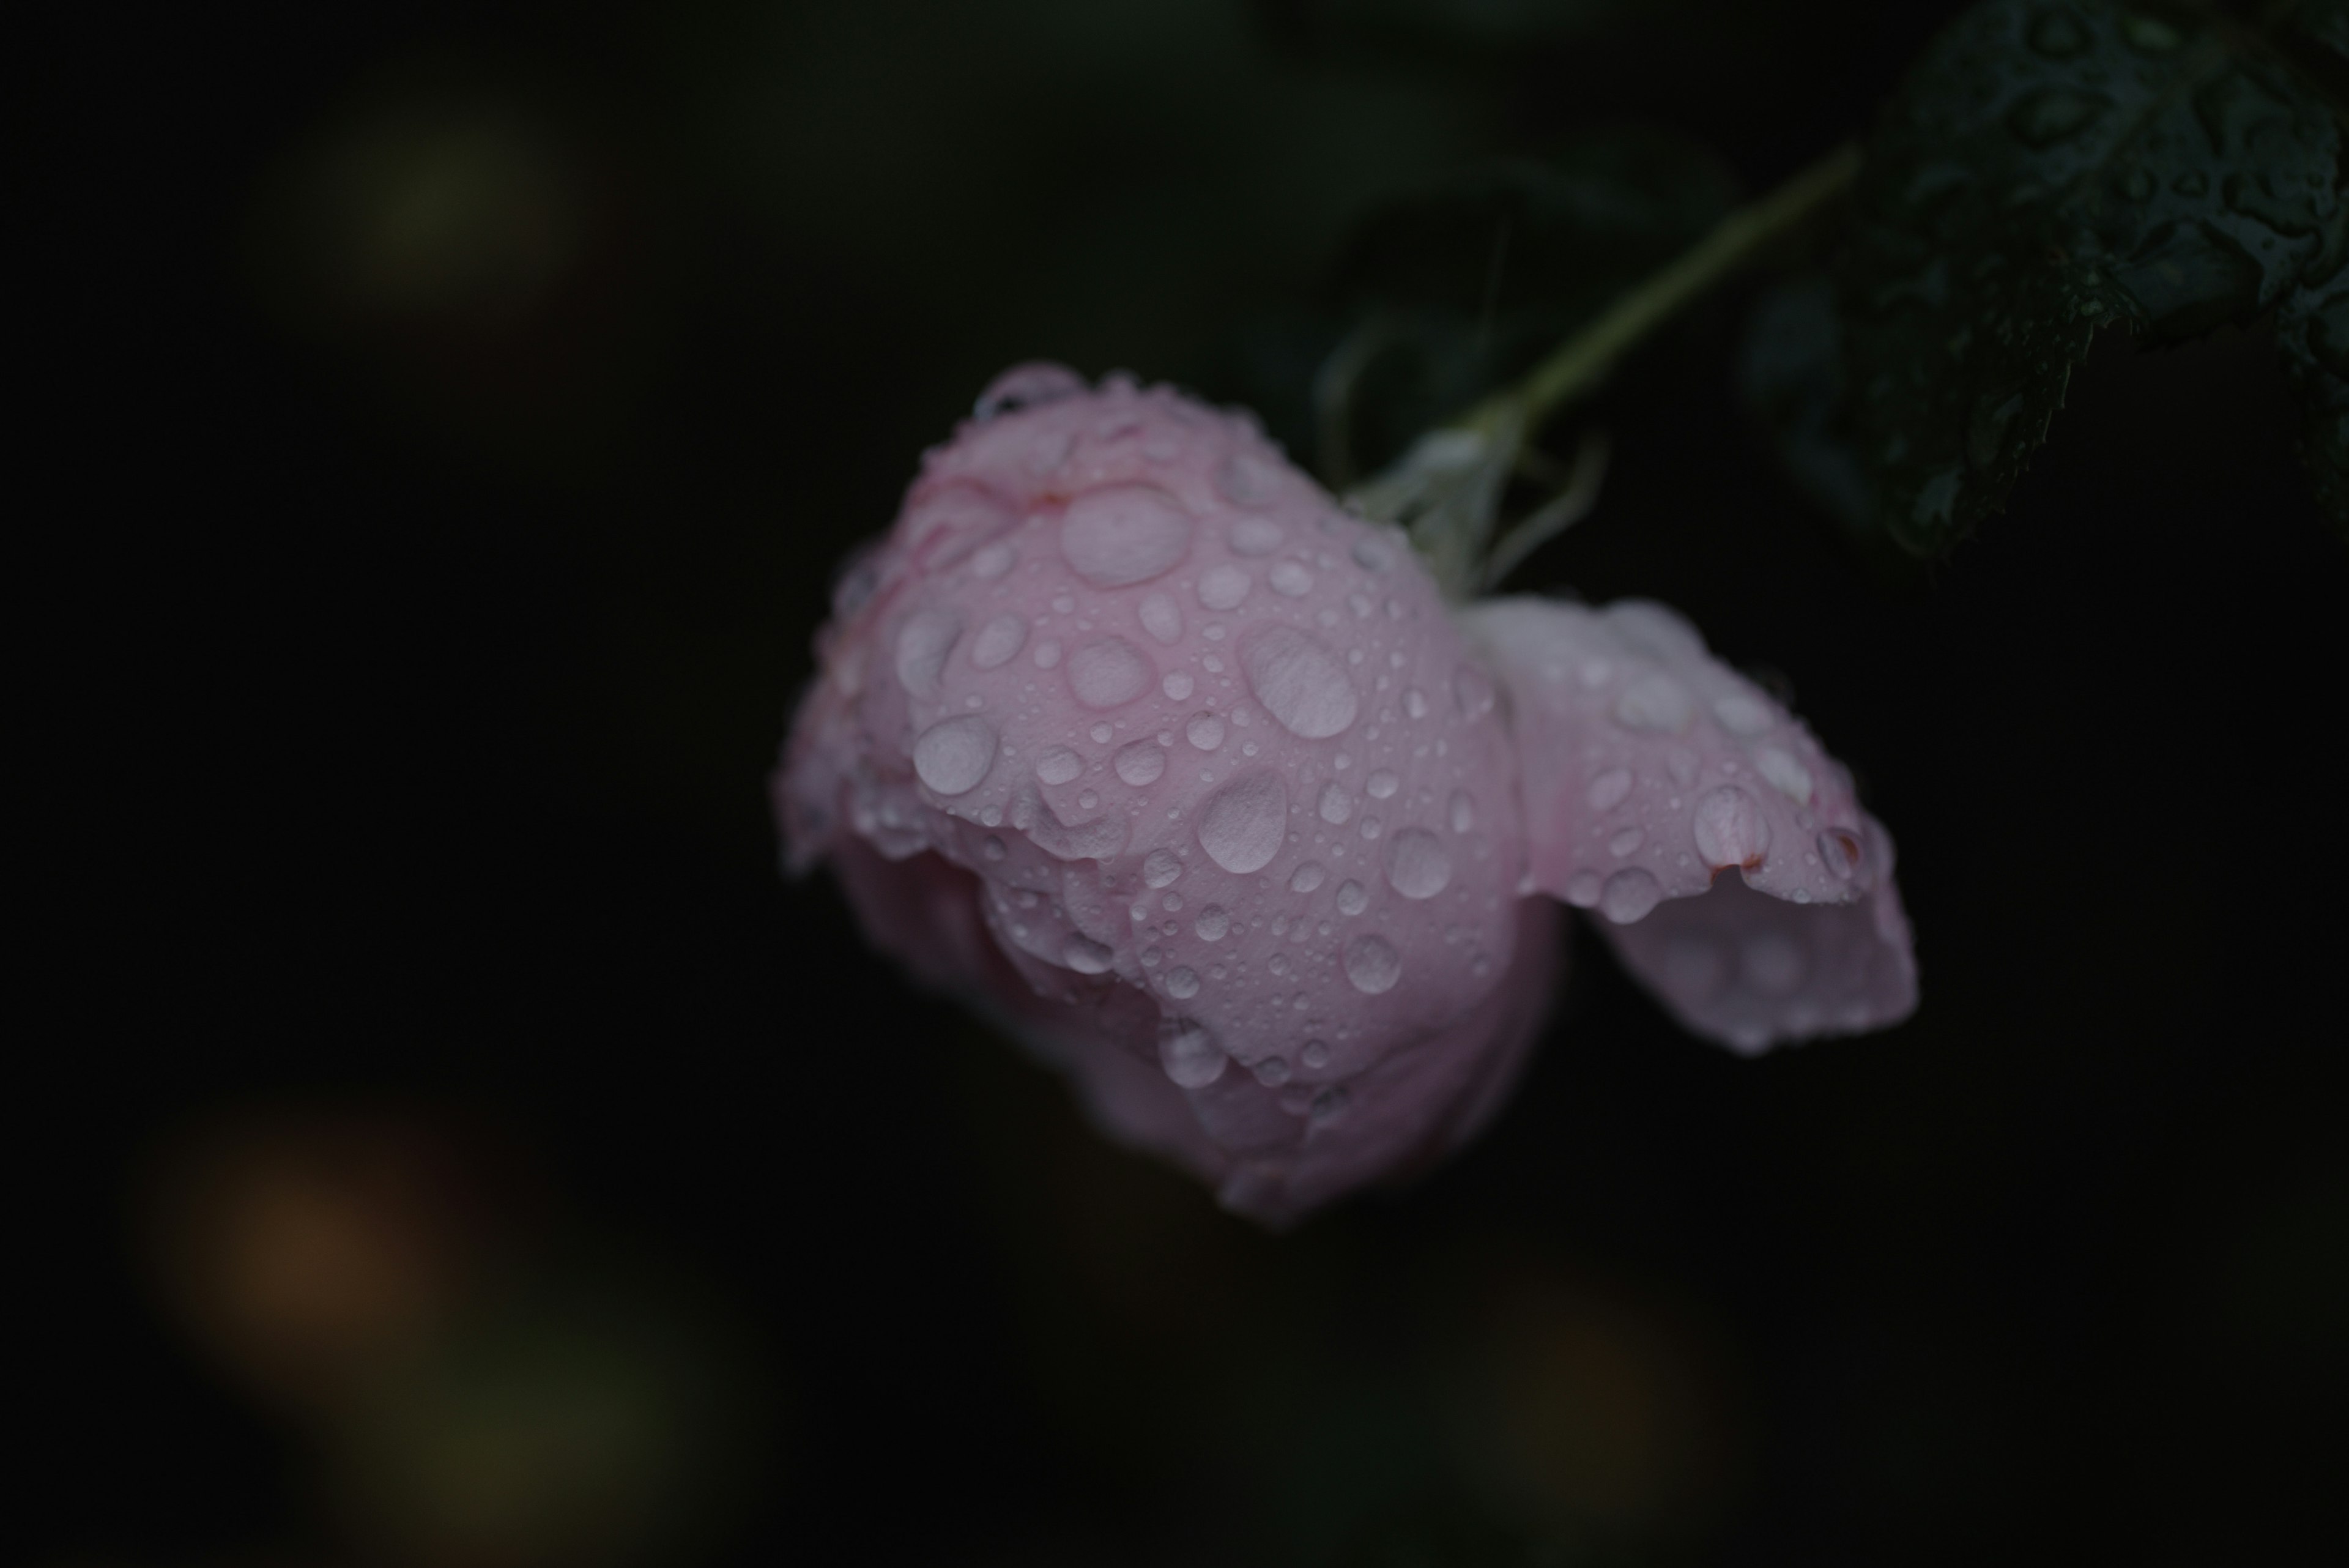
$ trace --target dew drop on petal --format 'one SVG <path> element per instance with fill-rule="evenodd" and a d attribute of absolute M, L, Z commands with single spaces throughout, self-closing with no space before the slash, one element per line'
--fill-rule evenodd
<path fill-rule="evenodd" d="M 960 795 L 984 780 L 995 759 L 998 744 L 996 731 L 984 720 L 973 714 L 947 719 L 928 728 L 916 741 L 913 752 L 914 769 L 922 783 L 940 796 Z"/>
<path fill-rule="evenodd" d="M 1092 491 L 1070 503 L 1060 531 L 1062 554 L 1077 575 L 1098 587 L 1114 587 L 1148 581 L 1170 570 L 1188 556 L 1193 524 L 1190 515 L 1165 493 L 1141 485 L 1121 485 Z"/>
<path fill-rule="evenodd" d="M 1369 995 L 1383 994 L 1398 982 L 1402 971 L 1401 958 L 1392 944 L 1378 935 L 1365 935 L 1355 939 L 1344 949 L 1343 966 L 1348 979 L 1356 990 Z"/>
<path fill-rule="evenodd" d="M 1392 562 L 1392 556 L 1391 548 L 1385 542 L 1371 535 L 1366 535 L 1357 541 L 1351 552 L 1354 562 L 1366 570 L 1375 572 L 1383 571 Z"/>
<path fill-rule="evenodd" d="M 1221 940 L 1228 932 L 1231 922 L 1227 912 L 1220 906 L 1213 904 L 1204 907 L 1194 921 L 1194 933 L 1202 940 L 1212 943 Z"/>
<path fill-rule="evenodd" d="M 1258 1083 L 1268 1087 L 1278 1088 L 1286 1084 L 1292 1075 L 1288 1061 L 1278 1056 L 1270 1056 L 1258 1061 L 1251 1069 Z"/>
<path fill-rule="evenodd" d="M 1303 1064 L 1309 1070 L 1318 1070 L 1327 1065 L 1330 1056 L 1330 1047 L 1325 1042 L 1317 1039 L 1307 1041 L 1299 1055 Z"/>
<path fill-rule="evenodd" d="M 1052 745 L 1039 754 L 1033 768 L 1038 779 L 1048 785 L 1064 784 L 1077 778 L 1082 772 L 1083 764 L 1081 757 L 1071 748 Z"/>
<path fill-rule="evenodd" d="M 1619 858 L 1630 855 L 1639 848 L 1644 838 L 1644 832 L 1635 825 L 1619 829 L 1609 839 L 1609 847 L 1611 854 Z"/>
<path fill-rule="evenodd" d="M 1062 957 L 1064 966 L 1081 974 L 1092 975 L 1107 972 L 1112 966 L 1113 955 L 1112 949 L 1081 936 L 1071 937 L 1063 947 Z"/>
<path fill-rule="evenodd" d="M 1775 746 L 1763 746 L 1754 753 L 1755 765 L 1764 780 L 1798 805 L 1808 805 L 1814 794 L 1814 781 L 1808 770 L 1788 752 Z"/>
<path fill-rule="evenodd" d="M 1138 788 L 1146 786 L 1157 781 L 1166 770 L 1165 752 L 1149 739 L 1132 742 L 1119 750 L 1113 761 L 1113 769 L 1119 778 L 1128 785 Z"/>
<path fill-rule="evenodd" d="M 1324 883 L 1326 877 L 1325 868 L 1318 862 L 1309 860 L 1300 864 L 1292 874 L 1288 886 L 1292 891 L 1302 893 L 1312 892 Z"/>
<path fill-rule="evenodd" d="M 1453 868 L 1450 852 L 1433 833 L 1415 827 L 1399 830 L 1389 842 L 1385 863 L 1388 882 L 1403 897 L 1416 901 L 1434 897 L 1449 885 Z"/>
<path fill-rule="evenodd" d="M 1270 570 L 1267 580 L 1275 591 L 1288 597 L 1300 597 L 1310 592 L 1314 585 L 1314 576 L 1308 568 L 1296 561 L 1281 561 Z"/>
<path fill-rule="evenodd" d="M 971 562 L 972 570 L 981 580 L 993 581 L 1004 576 L 1016 562 L 1017 551 L 1008 541 L 999 541 L 983 545 L 973 556 Z"/>
<path fill-rule="evenodd" d="M 1048 639 L 1037 644 L 1031 654 L 1031 660 L 1038 669 L 1050 670 L 1058 667 L 1061 660 L 1062 649 L 1061 644 L 1056 639 Z"/>
<path fill-rule="evenodd" d="M 895 646 L 895 668 L 900 683 L 909 694 L 927 701 L 939 695 L 939 680 L 948 656 L 961 632 L 961 617 L 949 609 L 928 609 L 913 616 L 899 628 Z"/>
<path fill-rule="evenodd" d="M 1768 823 L 1757 801 L 1735 785 L 1723 785 L 1707 792 L 1696 804 L 1693 820 L 1693 836 L 1700 855 L 1710 868 L 1759 867 L 1767 852 L 1770 836 Z"/>
<path fill-rule="evenodd" d="M 1069 680 L 1071 691 L 1081 704 L 1097 710 L 1119 706 L 1139 696 L 1152 685 L 1155 672 L 1148 659 L 1130 642 L 1113 635 L 1089 642 L 1073 650 L 1069 659 Z"/>
<path fill-rule="evenodd" d="M 1195 971 L 1186 966 L 1179 966 L 1168 971 L 1164 982 L 1168 994 L 1178 1000 L 1187 1000 L 1195 995 L 1200 988 L 1199 977 Z"/>
<path fill-rule="evenodd" d="M 1203 752 L 1213 752 L 1219 748 L 1226 738 L 1226 732 L 1224 719 L 1212 712 L 1201 712 L 1193 716 L 1185 725 L 1185 737 L 1193 747 Z"/>
<path fill-rule="evenodd" d="M 1571 906 L 1586 909 L 1596 907 L 1600 900 L 1602 890 L 1601 879 L 1597 872 L 1587 868 L 1576 871 L 1568 880 L 1564 899 Z"/>
<path fill-rule="evenodd" d="M 1661 888 L 1655 877 L 1643 868 L 1630 867 L 1617 872 L 1607 878 L 1597 900 L 1602 914 L 1613 923 L 1627 924 L 1639 920 L 1653 909 L 1661 898 Z"/>
<path fill-rule="evenodd" d="M 1425 695 L 1416 687 L 1406 691 L 1404 699 L 1405 712 L 1410 719 L 1418 720 L 1426 716 L 1429 705 Z"/>
<path fill-rule="evenodd" d="M 1287 803 L 1286 789 L 1276 773 L 1261 768 L 1229 782 L 1209 798 L 1198 815 L 1197 835 L 1201 846 L 1218 867 L 1234 874 L 1244 875 L 1262 869 L 1278 853 L 1286 830 Z"/>
<path fill-rule="evenodd" d="M 1143 597 L 1138 609 L 1138 618 L 1146 633 L 1163 645 L 1172 646 L 1181 639 L 1185 624 L 1180 608 L 1172 596 L 1163 591 L 1154 590 Z"/>
<path fill-rule="evenodd" d="M 1322 820 L 1332 825 L 1342 825 L 1351 817 L 1353 807 L 1352 797 L 1340 784 L 1333 781 L 1325 785 L 1319 794 L 1317 809 Z"/>
<path fill-rule="evenodd" d="M 1248 516 L 1240 518 L 1231 525 L 1227 536 L 1231 549 L 1237 555 L 1253 557 L 1271 554 L 1279 547 L 1284 536 L 1282 526 L 1267 517 Z"/>
<path fill-rule="evenodd" d="M 1336 736 L 1353 723 L 1360 705 L 1357 695 L 1340 662 L 1311 635 L 1287 626 L 1268 627 L 1250 641 L 1242 657 L 1243 669 L 1253 694 L 1279 723 L 1301 739 L 1317 740 Z"/>
<path fill-rule="evenodd" d="M 1235 608 L 1245 600 L 1252 586 L 1248 573 L 1230 564 L 1218 564 L 1202 574 L 1195 591 L 1201 605 L 1211 611 L 1227 611 Z"/>
<path fill-rule="evenodd" d="M 1373 799 L 1384 800 L 1393 797 L 1400 786 L 1399 777 L 1392 771 L 1381 769 L 1371 773 L 1365 781 L 1366 791 Z"/>
<path fill-rule="evenodd" d="M 1180 878 L 1183 869 L 1180 859 L 1171 850 L 1162 847 L 1150 852 L 1144 858 L 1142 874 L 1145 885 L 1154 889 L 1168 887 Z"/>
<path fill-rule="evenodd" d="M 1621 803 L 1630 793 L 1633 784 L 1633 776 L 1628 769 L 1619 767 L 1604 772 L 1591 780 L 1586 797 L 1591 809 L 1603 812 L 1609 810 Z"/>
<path fill-rule="evenodd" d="M 1816 845 L 1822 862 L 1837 879 L 1849 880 L 1858 872 L 1862 857 L 1862 846 L 1858 836 L 1847 829 L 1828 829 L 1817 835 Z"/>
<path fill-rule="evenodd" d="M 1367 909 L 1369 901 L 1367 892 L 1359 882 L 1349 879 L 1341 885 L 1335 897 L 1336 905 L 1341 914 L 1350 917 L 1358 916 Z"/>
<path fill-rule="evenodd" d="M 1766 704 L 1747 693 L 1734 692 L 1717 699 L 1713 705 L 1714 715 L 1723 729 L 1734 736 L 1747 738 L 1761 734 L 1772 727 L 1772 717 Z"/>
<path fill-rule="evenodd" d="M 974 639 L 969 655 L 971 664 L 983 671 L 999 668 L 1015 657 L 1025 643 L 1029 631 L 1027 620 L 1016 614 L 1007 613 L 989 620 Z"/>
<path fill-rule="evenodd" d="M 1202 1088 L 1217 1081 L 1229 1060 L 1205 1028 L 1185 1018 L 1163 1022 L 1159 1037 L 1159 1055 L 1162 1068 L 1171 1082 L 1183 1088 Z"/>
<path fill-rule="evenodd" d="M 1694 702 L 1685 687 L 1668 674 L 1654 670 L 1633 682 L 1618 699 L 1614 708 L 1614 718 L 1626 728 L 1641 732 L 1679 732 L 1685 729 L 1694 711 Z"/>
<path fill-rule="evenodd" d="M 1161 690 L 1168 699 L 1178 701 L 1187 700 L 1195 689 L 1194 678 L 1187 671 L 1174 670 L 1167 673 L 1161 681 Z"/>

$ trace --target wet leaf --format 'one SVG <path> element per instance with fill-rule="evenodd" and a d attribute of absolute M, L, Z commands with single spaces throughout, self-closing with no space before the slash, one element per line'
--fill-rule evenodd
<path fill-rule="evenodd" d="M 1964 15 L 1926 51 L 1896 97 L 1869 145 L 1849 239 L 1835 267 L 1833 311 L 1783 296 L 1764 313 L 1747 353 L 1746 388 L 1775 417 L 1788 462 L 1806 487 L 1857 526 L 1883 530 L 1918 555 L 1943 552 L 2002 505 L 2063 401 L 2069 374 L 2103 326 L 2125 322 L 2141 343 L 2172 343 L 2274 315 L 2310 421 L 2309 454 L 2320 493 L 2337 517 L 2349 518 L 2349 448 L 2338 296 L 2349 232 L 2341 196 L 2341 129 L 2312 79 L 2256 37 L 2196 11 L 2135 9 L 2095 0 L 1993 0 Z"/>

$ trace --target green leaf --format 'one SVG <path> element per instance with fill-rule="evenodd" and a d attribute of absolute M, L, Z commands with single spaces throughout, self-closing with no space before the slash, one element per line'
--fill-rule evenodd
<path fill-rule="evenodd" d="M 1852 235 L 1835 269 L 1841 411 L 1819 417 L 1816 369 L 1809 383 L 1808 489 L 1837 462 L 1859 474 L 1865 499 L 1844 496 L 1846 515 L 1922 555 L 1943 551 L 2000 509 L 2063 402 L 2068 377 L 2102 326 L 2125 321 L 2141 342 L 2176 342 L 2275 313 L 2311 424 L 2310 454 L 2326 505 L 2346 517 L 2341 319 L 2334 295 L 2349 238 L 2341 193 L 2341 129 L 2311 80 L 2254 36 L 2198 12 L 2133 9 L 2095 0 L 1992 0 L 1965 14 L 1926 51 L 1887 110 L 1856 193 Z M 1746 363 L 1748 389 L 1787 418 L 1789 349 L 1785 342 Z"/>
<path fill-rule="evenodd" d="M 1630 128 L 1579 134 L 1542 157 L 1485 166 L 1374 213 L 1357 232 L 1337 268 L 1334 293 L 1345 329 L 1339 348 L 1323 364 L 1317 389 L 1326 477 L 1340 486 L 1393 459 L 1412 440 L 1526 370 L 1577 327 L 1704 235 L 1735 202 L 1734 184 L 1718 160 L 1689 139 L 1661 130 Z"/>

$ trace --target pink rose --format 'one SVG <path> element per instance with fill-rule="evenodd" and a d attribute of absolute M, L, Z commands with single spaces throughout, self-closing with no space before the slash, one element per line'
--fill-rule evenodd
<path fill-rule="evenodd" d="M 1915 1006 L 1915 971 L 1887 831 L 1857 807 L 1847 774 L 1770 697 L 1713 659 L 1686 621 L 1644 600 L 1596 608 L 1522 597 L 1451 607 L 1402 534 L 1345 513 L 1247 420 L 1117 378 L 1094 389 L 1060 367 L 1023 366 L 999 379 L 950 444 L 929 452 L 892 532 L 844 575 L 773 789 L 794 871 L 831 861 L 869 938 L 927 983 L 963 996 L 1070 1075 L 1102 1128 L 1198 1173 L 1233 1210 L 1280 1225 L 1368 1181 L 1418 1168 L 1469 1139 L 1503 1102 L 1537 1034 L 1566 958 L 1554 898 L 1592 912 L 1620 957 L 1689 1028 L 1741 1050 L 1896 1023 Z"/>

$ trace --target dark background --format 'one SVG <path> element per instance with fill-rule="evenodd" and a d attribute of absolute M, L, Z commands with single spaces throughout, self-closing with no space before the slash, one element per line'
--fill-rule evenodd
<path fill-rule="evenodd" d="M 2276 1561 L 2337 1518 L 2349 1330 L 2341 906 L 2349 837 L 2337 753 L 2349 558 L 2309 501 L 2272 349 L 2258 331 L 2157 356 L 2103 342 L 2004 519 L 1913 582 L 1874 573 L 1779 478 L 1731 386 L 1743 284 L 1607 397 L 1616 459 L 1601 506 L 1522 580 L 1677 604 L 1730 661 L 1774 666 L 1899 837 L 1925 1002 L 1901 1029 L 1746 1062 L 1686 1038 L 1588 940 L 1531 1078 L 1494 1131 L 1438 1175 L 1269 1240 L 1084 1130 L 1057 1085 L 862 949 L 829 882 L 782 882 L 761 790 L 840 553 L 886 523 L 916 460 L 1005 363 L 1045 356 L 1233 397 L 1237 335 L 1316 293 L 1350 221 L 1384 194 L 1572 128 L 1640 119 L 1693 131 L 1759 192 L 1860 128 L 1949 6 L 1316 3 L 777 4 L 341 6 L 149 17 L 85 7 L 41 38 L 22 113 L 38 152 L 16 233 L 42 281 L 17 296 L 32 370 L 17 533 L 60 553 L 28 574 L 30 859 L 64 873 L 33 893 L 21 1080 L 20 1428 L 39 1450 L 11 1488 L 39 1563 L 917 1560 L 1022 1563 Z M 596 1341 L 710 1396 L 627 1452 L 692 1472 L 654 1524 L 585 1544 L 396 1527 L 321 1475 L 352 1473 L 347 1430 L 219 1353 L 157 1240 L 191 1137 L 327 1147 L 357 1127 L 465 1174 L 416 1224 L 471 1237 L 466 1301 L 567 1303 L 630 1300 Z M 560 1369 L 509 1385 L 567 1410 Z"/>

